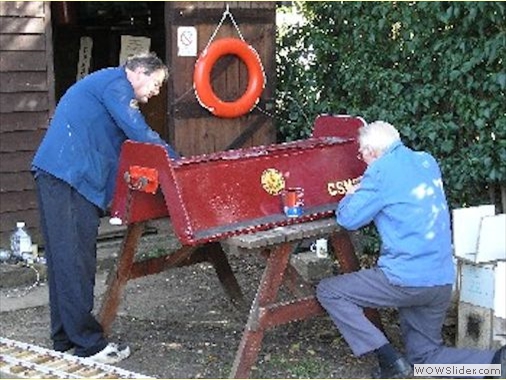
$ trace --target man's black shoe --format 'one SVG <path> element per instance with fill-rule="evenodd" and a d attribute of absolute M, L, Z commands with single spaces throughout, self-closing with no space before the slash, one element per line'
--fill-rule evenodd
<path fill-rule="evenodd" d="M 496 351 L 496 352 L 491 363 L 492 364 L 500 364 L 501 371 L 501 375 L 499 376 L 488 376 L 484 378 L 487 379 L 506 379 L 506 344 Z"/>
<path fill-rule="evenodd" d="M 502 346 L 499 351 L 499 362 L 501 365 L 501 377 L 499 378 L 506 379 L 506 345 L 504 346 Z"/>
<path fill-rule="evenodd" d="M 400 357 L 391 364 L 386 366 L 381 366 L 372 371 L 371 378 L 383 378 L 398 379 L 407 378 L 412 376 L 412 370 L 411 366 L 408 361 L 404 357 Z"/>

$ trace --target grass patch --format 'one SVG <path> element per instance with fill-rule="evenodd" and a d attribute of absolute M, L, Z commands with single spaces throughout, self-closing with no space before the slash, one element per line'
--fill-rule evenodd
<path fill-rule="evenodd" d="M 255 375 L 253 376 L 261 378 L 263 372 L 276 373 L 281 377 L 286 378 L 327 378 L 330 371 L 329 364 L 324 361 L 318 356 L 288 357 L 282 354 L 268 354 L 261 360 L 260 360 L 254 368 Z M 287 354 L 290 355 L 289 351 Z"/>

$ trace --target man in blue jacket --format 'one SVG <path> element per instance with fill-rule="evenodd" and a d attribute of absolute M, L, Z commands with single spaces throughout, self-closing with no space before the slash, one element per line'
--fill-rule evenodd
<path fill-rule="evenodd" d="M 130 57 L 124 66 L 104 69 L 91 74 L 71 86 L 60 100 L 45 136 L 33 159 L 32 166 L 37 187 L 41 227 L 45 243 L 45 255 L 47 260 L 51 321 L 51 336 L 54 350 L 65 352 L 73 350 L 76 356 L 85 357 L 104 363 L 115 363 L 129 356 L 130 350 L 127 345 L 107 342 L 101 326 L 92 314 L 94 299 L 93 295 L 96 269 L 96 242 L 100 218 L 107 209 L 112 199 L 122 143 L 127 139 L 163 145 L 171 158 L 178 158 L 177 153 L 148 126 L 139 108 L 139 103 L 146 103 L 152 97 L 158 95 L 161 87 L 168 77 L 168 68 L 154 53 Z"/>
<path fill-rule="evenodd" d="M 325 308 L 356 356 L 372 352 L 377 353 L 379 368 L 372 375 L 377 378 L 403 378 L 411 373 L 411 364 L 481 364 L 500 363 L 504 366 L 506 355 L 504 347 L 498 351 L 449 348 L 443 345 L 441 330 L 451 300 L 452 288 L 455 278 L 452 256 L 450 215 L 443 187 L 441 172 L 434 158 L 427 153 L 413 151 L 402 144 L 398 131 L 390 124 L 380 121 L 362 127 L 359 131 L 359 154 L 368 166 L 359 184 L 349 189 L 336 210 L 337 223 L 348 230 L 355 230 L 374 222 L 382 241 L 379 259 L 376 267 L 325 279 L 318 285 L 317 296 L 321 304 Z M 362 309 L 367 308 L 398 308 L 401 330 L 404 341 L 407 360 L 390 344 L 385 334 L 366 318 Z"/>

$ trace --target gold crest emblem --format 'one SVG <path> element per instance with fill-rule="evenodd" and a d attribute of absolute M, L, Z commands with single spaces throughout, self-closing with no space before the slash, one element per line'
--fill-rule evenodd
<path fill-rule="evenodd" d="M 281 193 L 281 191 L 285 189 L 285 180 L 281 172 L 273 168 L 268 169 L 264 170 L 261 176 L 261 183 L 264 190 L 268 193 L 272 195 L 277 195 Z"/>

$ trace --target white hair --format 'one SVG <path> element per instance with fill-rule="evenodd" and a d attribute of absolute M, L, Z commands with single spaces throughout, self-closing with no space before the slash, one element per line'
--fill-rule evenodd
<path fill-rule="evenodd" d="M 360 128 L 359 133 L 359 143 L 361 148 L 368 147 L 379 153 L 383 153 L 394 143 L 400 140 L 400 135 L 396 128 L 392 125 L 383 121 L 375 121 Z"/>

